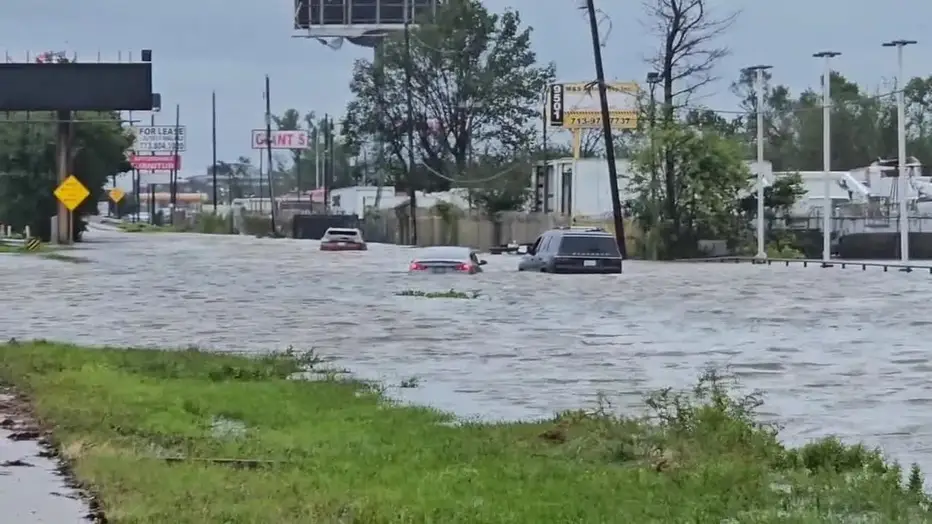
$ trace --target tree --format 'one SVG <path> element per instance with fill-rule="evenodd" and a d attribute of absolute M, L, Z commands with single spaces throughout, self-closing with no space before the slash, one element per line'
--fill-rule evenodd
<path fill-rule="evenodd" d="M 628 204 L 629 208 L 648 238 L 646 249 L 652 257 L 671 258 L 693 256 L 697 251 L 697 241 L 701 239 L 734 239 L 743 227 L 739 219 L 741 197 L 748 188 L 750 172 L 744 160 L 740 144 L 713 131 L 705 131 L 679 123 L 655 129 L 650 139 L 639 146 L 632 159 L 632 174 L 628 185 L 635 196 Z M 671 155 L 677 170 L 672 188 L 656 182 L 651 175 L 662 160 L 668 160 Z M 678 203 L 673 212 L 659 203 L 671 201 Z"/>
<path fill-rule="evenodd" d="M 56 126 L 51 115 L 38 113 L 15 113 L 9 113 L 0 122 L 0 223 L 9 224 L 19 231 L 28 225 L 34 234 L 48 240 L 51 234 L 51 217 L 57 213 L 57 203 L 53 193 L 58 183 L 56 163 Z M 84 216 L 97 213 L 97 203 L 106 198 L 103 188 L 112 176 L 131 169 L 124 153 L 132 146 L 132 138 L 122 127 L 118 113 L 76 113 L 73 128 L 71 171 L 91 194 L 75 211 L 75 239 L 79 240 L 85 226 Z"/>
<path fill-rule="evenodd" d="M 728 54 L 728 48 L 715 45 L 715 40 L 725 32 L 737 18 L 735 13 L 717 18 L 708 13 L 707 0 L 648 0 L 646 7 L 655 34 L 660 40 L 660 47 L 648 62 L 660 76 L 662 91 L 662 118 L 661 127 L 668 128 L 658 136 L 666 139 L 657 144 L 662 152 L 662 163 L 651 164 L 654 172 L 662 165 L 663 191 L 658 193 L 663 195 L 664 214 L 671 222 L 672 232 L 683 233 L 682 212 L 685 208 L 679 199 L 683 196 L 678 188 L 682 187 L 693 162 L 677 150 L 677 139 L 683 135 L 676 122 L 678 108 L 688 103 L 692 96 L 715 80 L 712 73 L 718 62 Z M 677 163 L 678 159 L 686 163 L 682 166 Z"/>
<path fill-rule="evenodd" d="M 359 148 L 372 143 L 384 144 L 390 157 L 385 164 L 396 177 L 396 184 L 427 191 L 445 190 L 468 170 L 474 151 L 486 151 L 495 156 L 521 156 L 535 147 L 542 93 L 555 74 L 552 66 L 538 67 L 530 44 L 531 28 L 523 27 L 518 12 L 507 11 L 500 15 L 490 13 L 479 0 L 453 0 L 438 6 L 435 22 L 427 21 L 411 31 L 409 56 L 401 37 L 387 38 L 376 62 L 357 60 L 350 88 L 354 98 L 348 106 L 342 132 L 351 146 Z M 406 114 L 406 67 L 410 59 L 413 119 L 409 121 Z M 422 167 L 407 166 L 407 131 L 415 135 L 413 156 Z"/>
<path fill-rule="evenodd" d="M 764 188 L 764 206 L 768 232 L 773 231 L 774 222 L 778 218 L 788 216 L 791 209 L 805 193 L 801 176 L 797 173 L 782 176 L 774 180 L 773 184 Z M 757 219 L 757 191 L 751 191 L 748 195 L 741 199 L 740 208 L 743 216 L 749 219 Z"/>

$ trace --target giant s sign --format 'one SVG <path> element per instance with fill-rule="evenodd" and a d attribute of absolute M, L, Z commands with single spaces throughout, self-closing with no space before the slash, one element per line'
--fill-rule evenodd
<path fill-rule="evenodd" d="M 564 124 L 564 86 L 561 84 L 552 84 L 549 89 L 548 98 L 548 105 L 547 109 L 549 126 L 562 127 Z"/>

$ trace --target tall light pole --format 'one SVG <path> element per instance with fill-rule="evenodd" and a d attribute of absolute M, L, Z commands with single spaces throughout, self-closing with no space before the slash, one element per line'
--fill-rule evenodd
<path fill-rule="evenodd" d="M 823 262 L 822 267 L 831 267 L 831 224 L 833 203 L 831 197 L 831 136 L 830 132 L 831 110 L 831 90 L 830 86 L 831 66 L 831 59 L 840 55 L 840 52 L 828 51 L 813 54 L 813 58 L 824 58 L 824 70 L 822 82 L 823 128 L 823 161 L 824 175 L 823 187 L 824 191 L 823 224 Z"/>
<path fill-rule="evenodd" d="M 763 116 L 765 72 L 773 67 L 765 65 L 758 65 L 745 68 L 746 72 L 754 72 L 756 76 L 756 84 L 757 106 L 756 110 L 757 130 L 757 243 L 757 258 L 762 259 L 767 258 L 765 246 L 764 199 L 764 177 L 763 173 L 764 155 L 764 127 Z"/>
<path fill-rule="evenodd" d="M 915 40 L 895 40 L 881 44 L 885 47 L 895 47 L 897 51 L 897 59 L 898 65 L 896 87 L 897 122 L 898 160 L 898 171 L 899 221 L 900 247 L 900 260 L 906 263 L 909 259 L 909 240 L 908 203 L 908 178 L 906 154 L 906 145 L 905 98 L 904 91 L 906 83 L 903 73 L 903 48 L 908 45 L 917 44 Z"/>
<path fill-rule="evenodd" d="M 660 204 L 659 193 L 659 181 L 655 143 L 656 107 L 656 96 L 655 91 L 662 78 L 660 74 L 656 72 L 649 72 L 646 77 L 646 81 L 649 86 L 649 142 L 651 162 L 650 191 L 650 203 L 651 209 L 650 213 L 651 227 L 655 228 L 659 227 Z M 656 242 L 651 241 L 650 246 L 650 255 L 652 259 L 657 259 L 657 247 Z"/>

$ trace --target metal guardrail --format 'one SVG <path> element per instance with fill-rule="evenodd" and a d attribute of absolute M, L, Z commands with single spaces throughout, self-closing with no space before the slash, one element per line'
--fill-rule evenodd
<path fill-rule="evenodd" d="M 0 244 L 8 246 L 25 246 L 25 239 L 20 238 L 4 237 L 0 237 Z"/>
<path fill-rule="evenodd" d="M 927 271 L 932 275 L 932 264 L 906 264 L 899 262 L 877 262 L 842 260 L 833 260 L 828 262 L 818 259 L 796 259 L 774 258 L 761 259 L 756 257 L 749 257 L 730 256 L 721 257 L 686 259 L 678 259 L 673 262 L 688 263 L 749 263 L 757 265 L 767 265 L 782 264 L 786 266 L 793 264 L 800 264 L 804 267 L 813 266 L 824 268 L 839 267 L 843 269 L 850 267 L 865 270 L 869 267 L 882 268 L 884 272 L 894 269 L 902 272 Z"/>

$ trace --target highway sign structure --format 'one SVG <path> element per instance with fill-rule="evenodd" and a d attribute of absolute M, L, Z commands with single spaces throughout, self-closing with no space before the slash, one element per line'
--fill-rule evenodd
<path fill-rule="evenodd" d="M 118 188 L 114 188 L 109 191 L 109 197 L 114 203 L 118 203 L 124 198 L 125 194 L 123 191 Z"/>
<path fill-rule="evenodd" d="M 70 175 L 54 191 L 55 196 L 68 210 L 72 212 L 91 195 L 88 189 L 74 176 Z"/>
<path fill-rule="evenodd" d="M 133 168 L 140 171 L 168 171 L 181 169 L 181 156 L 167 155 L 132 155 L 130 158 L 130 163 Z"/>
<path fill-rule="evenodd" d="M 151 126 L 137 126 L 132 129 L 135 139 L 132 149 L 137 152 L 152 153 L 171 153 L 175 152 L 175 142 L 176 126 L 170 125 L 155 125 Z M 186 130 L 185 126 L 178 126 L 177 129 L 178 138 L 177 151 L 182 152 L 186 151 Z"/>
<path fill-rule="evenodd" d="M 277 130 L 273 130 L 271 144 L 272 149 L 305 149 L 309 147 L 310 137 L 308 132 L 301 130 L 291 130 L 287 131 Z M 252 149 L 265 149 L 267 146 L 265 130 L 252 130 Z"/>

